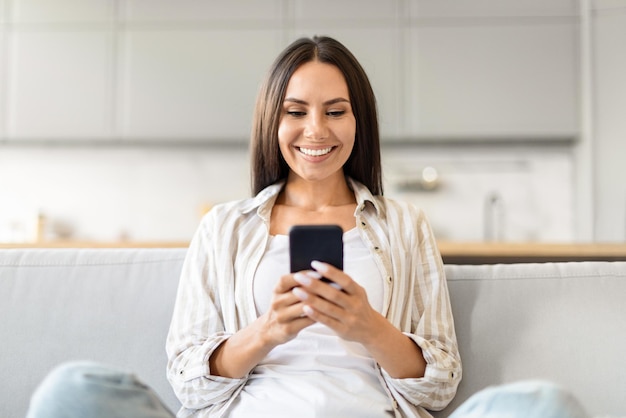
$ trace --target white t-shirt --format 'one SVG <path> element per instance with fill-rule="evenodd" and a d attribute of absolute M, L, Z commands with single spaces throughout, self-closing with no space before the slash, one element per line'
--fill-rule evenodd
<path fill-rule="evenodd" d="M 228 411 L 228 417 L 321 417 L 356 417 L 360 418 L 393 416 L 390 398 L 386 393 L 376 368 L 377 364 L 361 344 L 343 340 L 323 324 L 314 324 L 300 332 L 296 338 L 273 349 L 255 369 Z M 344 233 L 344 271 L 365 289 L 372 307 L 380 312 L 383 305 L 383 281 L 382 276 L 371 254 L 360 237 L 357 228 Z M 271 237 L 269 247 L 260 263 L 254 278 L 254 295 L 257 313 L 262 315 L 269 307 L 275 286 L 280 276 L 289 273 L 288 238 L 285 234 Z"/>

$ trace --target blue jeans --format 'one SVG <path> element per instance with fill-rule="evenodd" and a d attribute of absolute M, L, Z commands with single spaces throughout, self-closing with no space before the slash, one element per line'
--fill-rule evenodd
<path fill-rule="evenodd" d="M 41 384 L 32 397 L 27 418 L 172 418 L 176 415 L 167 409 L 153 391 L 131 374 L 93 363 L 68 363 L 54 370 Z M 488 388 L 472 396 L 448 417 L 453 418 L 588 418 L 579 402 L 569 392 L 554 384 L 542 381 L 524 381 L 505 385 Z"/>
<path fill-rule="evenodd" d="M 172 418 L 176 415 L 170 411 L 153 391 L 131 374 L 94 363 L 75 362 L 62 365 L 51 372 L 40 385 L 32 396 L 29 409 L 26 418 Z"/>
<path fill-rule="evenodd" d="M 556 385 L 545 381 L 523 381 L 505 385 L 486 388 L 472 396 L 447 418 L 572 418 L 589 418 L 583 408 L 571 393 Z"/>

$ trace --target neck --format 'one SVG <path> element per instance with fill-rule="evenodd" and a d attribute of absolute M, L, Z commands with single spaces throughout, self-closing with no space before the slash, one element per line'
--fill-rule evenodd
<path fill-rule="evenodd" d="M 354 194 L 348 186 L 346 179 L 342 174 L 331 179 L 326 179 L 323 181 L 307 181 L 290 173 L 280 198 L 283 204 L 289 206 L 293 206 L 312 211 L 318 211 L 327 207 L 347 205 L 355 202 L 355 198 Z"/>

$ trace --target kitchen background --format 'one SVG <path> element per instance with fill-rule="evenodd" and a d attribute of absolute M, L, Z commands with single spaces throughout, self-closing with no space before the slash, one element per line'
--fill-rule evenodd
<path fill-rule="evenodd" d="M 300 35 L 329 34 L 346 44 L 363 63 L 378 96 L 382 131 L 386 194 L 424 207 L 439 238 L 453 241 L 626 242 L 626 0 L 237 0 L 233 1 L 195 0 L 0 0 L 0 242 L 65 239 L 103 241 L 189 241 L 203 213 L 217 203 L 250 195 L 247 140 L 255 95 L 261 78 L 278 52 Z"/>

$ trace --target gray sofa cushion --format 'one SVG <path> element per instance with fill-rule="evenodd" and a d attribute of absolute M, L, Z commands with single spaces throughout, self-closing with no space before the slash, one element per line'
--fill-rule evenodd
<path fill-rule="evenodd" d="M 171 407 L 178 408 L 178 403 L 165 377 L 166 356 L 164 346 L 185 250 L 138 249 L 84 250 L 0 250 L 0 336 L 2 343 L 1 370 L 4 378 L 0 379 L 0 417 L 20 417 L 25 415 L 30 395 L 35 387 L 54 366 L 69 360 L 93 360 L 132 370 L 152 386 Z"/>
<path fill-rule="evenodd" d="M 571 390 L 581 401 L 590 414 L 622 416 L 626 413 L 626 374 L 624 356 L 626 341 L 626 262 L 578 262 L 573 263 L 518 264 L 504 265 L 464 266 L 447 265 L 446 269 L 457 333 L 463 365 L 463 378 L 456 398 L 441 416 L 445 416 L 467 397 L 485 386 L 525 379 L 547 379 L 563 385 Z"/>

